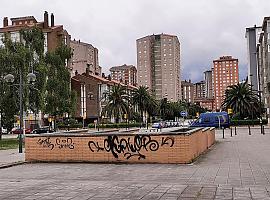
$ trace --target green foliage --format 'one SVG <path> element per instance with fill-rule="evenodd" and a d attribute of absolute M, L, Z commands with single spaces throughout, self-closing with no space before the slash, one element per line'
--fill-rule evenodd
<path fill-rule="evenodd" d="M 148 87 L 142 86 L 140 86 L 132 92 L 132 97 L 131 99 L 132 105 L 136 105 L 138 107 L 140 114 L 140 122 L 143 123 L 143 115 L 144 113 L 148 113 L 148 117 L 150 118 L 150 116 L 158 115 L 158 106 L 157 102 L 154 97 L 150 94 Z M 147 121 L 150 121 L 148 118 Z"/>
<path fill-rule="evenodd" d="M 260 120 L 258 119 L 250 120 L 250 119 L 248 120 L 231 120 L 230 123 L 231 126 L 248 125 L 260 125 Z M 263 126 L 264 125 L 268 124 L 268 120 L 267 119 L 263 119 L 262 122 Z"/>
<path fill-rule="evenodd" d="M 82 123 L 79 123 L 77 120 L 73 119 L 67 119 L 65 120 L 57 123 L 57 127 L 60 129 L 76 128 L 82 128 Z"/>
<path fill-rule="evenodd" d="M 141 123 L 132 123 L 126 124 L 128 123 L 116 123 L 112 124 L 99 124 L 99 127 L 102 128 L 123 128 L 130 127 L 128 128 L 135 127 L 140 127 L 141 125 Z M 88 128 L 95 128 L 95 124 L 92 123 L 88 125 Z"/>
<path fill-rule="evenodd" d="M 227 110 L 227 109 L 231 108 L 236 115 L 236 113 L 238 114 L 240 119 L 248 118 L 253 119 L 251 118 L 255 119 L 260 117 L 261 113 L 263 113 L 263 105 L 260 104 L 259 97 L 254 90 L 253 92 L 251 88 L 251 86 L 247 83 L 247 79 L 244 83 L 239 83 L 236 85 L 229 86 L 229 87 L 225 92 L 225 99 L 222 105 L 223 110 Z"/>
<path fill-rule="evenodd" d="M 4 46 L 0 48 L 0 111 L 3 115 L 2 120 L 4 127 L 11 129 L 14 122 L 14 115 L 19 115 L 19 102 L 18 89 L 15 87 L 7 84 L 2 78 L 9 73 L 15 76 L 14 85 L 19 85 L 19 72 L 21 71 L 23 75 L 23 83 L 24 85 L 23 98 L 24 112 L 28 109 L 38 114 L 39 110 L 51 115 L 62 115 L 65 113 L 74 114 L 76 101 L 76 93 L 70 90 L 70 74 L 65 65 L 71 55 L 71 49 L 63 45 L 59 46 L 54 52 L 47 53 L 44 57 L 44 34 L 39 28 L 35 27 L 29 29 L 24 29 L 20 31 L 22 42 L 12 42 L 10 38 L 9 34 L 5 34 L 4 42 Z M 35 84 L 31 85 L 27 84 L 27 74 L 31 72 L 35 73 L 37 77 Z"/>
<path fill-rule="evenodd" d="M 1 87 L 0 94 L 0 111 L 2 115 L 2 125 L 9 130 L 13 127 L 14 120 L 14 116 L 19 114 L 19 106 L 15 106 L 19 104 L 19 93 L 16 87 L 5 82 L 3 78 L 5 75 L 10 74 L 14 75 L 14 84 L 17 85 L 19 84 L 19 72 L 23 73 L 23 82 L 26 83 L 26 74 L 28 74 L 29 69 L 29 65 L 27 65 L 28 61 L 29 49 L 24 46 L 23 43 L 13 43 L 6 34 L 6 38 L 4 40 L 4 46 L 0 48 L 0 83 Z M 27 94 L 23 98 L 23 104 L 26 105 L 27 103 Z M 25 90 L 26 92 L 26 87 Z"/>
<path fill-rule="evenodd" d="M 4 139 L 0 140 L 0 150 L 14 149 L 18 148 L 18 139 Z"/>
<path fill-rule="evenodd" d="M 50 74 L 47 80 L 46 90 L 45 103 L 45 112 L 53 116 L 61 116 L 65 113 L 70 113 L 74 112 L 76 97 L 75 92 L 70 92 L 70 74 L 65 64 L 68 59 L 70 59 L 71 53 L 71 49 L 64 45 L 59 46 L 54 52 L 50 52 L 46 54 L 46 58 L 45 59 L 48 66 L 48 74 Z"/>
<path fill-rule="evenodd" d="M 128 104 L 129 98 L 124 87 L 119 84 L 120 85 L 114 85 L 107 95 L 107 105 L 105 106 L 104 113 L 105 116 L 113 117 L 115 118 L 117 123 L 119 123 L 120 118 L 122 118 L 124 114 L 128 113 Z"/>

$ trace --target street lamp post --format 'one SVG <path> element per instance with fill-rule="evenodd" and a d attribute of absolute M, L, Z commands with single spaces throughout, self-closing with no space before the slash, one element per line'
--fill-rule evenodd
<path fill-rule="evenodd" d="M 23 69 L 19 68 L 19 84 L 13 84 L 15 85 L 19 85 L 19 99 L 20 117 L 20 122 L 19 129 L 20 127 L 19 140 L 19 153 L 22 153 L 23 140 L 22 136 L 23 132 L 23 85 L 24 87 L 23 80 L 23 75 L 22 70 Z M 36 75 L 34 73 L 30 73 L 27 75 L 27 79 L 29 83 L 35 82 L 36 80 Z M 4 77 L 5 81 L 12 84 L 14 81 L 14 76 L 11 74 L 9 74 Z"/>

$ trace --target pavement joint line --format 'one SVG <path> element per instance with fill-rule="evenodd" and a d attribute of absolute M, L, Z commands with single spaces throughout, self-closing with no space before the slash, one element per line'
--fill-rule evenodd
<path fill-rule="evenodd" d="M 0 164 L 0 169 L 8 168 L 11 167 L 25 164 L 28 162 L 25 161 L 17 161 L 19 162 L 15 162 L 4 164 Z"/>

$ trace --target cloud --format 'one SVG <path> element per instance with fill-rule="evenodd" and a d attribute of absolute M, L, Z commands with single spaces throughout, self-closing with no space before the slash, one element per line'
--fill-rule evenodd
<path fill-rule="evenodd" d="M 35 16 L 39 21 L 43 20 L 43 11 L 53 12 L 55 16 L 55 22 L 58 24 L 63 24 L 73 38 L 92 44 L 99 49 L 99 61 L 104 71 L 108 73 L 108 68 L 115 65 L 120 65 L 125 63 L 136 65 L 136 39 L 148 35 L 153 34 L 165 33 L 177 35 L 181 44 L 181 51 L 182 79 L 192 79 L 193 82 L 203 80 L 203 71 L 212 67 L 212 61 L 223 55 L 230 55 L 239 59 L 240 65 L 240 77 L 244 77 L 247 72 L 247 58 L 245 34 L 245 28 L 253 26 L 254 24 L 261 25 L 264 16 L 269 15 L 269 8 L 270 4 L 269 0 L 192 0 L 187 1 L 181 0 L 98 0 L 67 0 L 63 1 L 57 0 L 26 0 L 22 1 L 18 0 L 2 0 L 0 9 L 1 19 L 5 16 L 12 17 L 31 15 Z"/>

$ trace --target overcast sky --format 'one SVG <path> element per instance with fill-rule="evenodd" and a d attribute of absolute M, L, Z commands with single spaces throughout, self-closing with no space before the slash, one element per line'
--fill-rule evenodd
<path fill-rule="evenodd" d="M 181 47 L 181 65 L 182 79 L 190 79 L 195 82 L 203 79 L 203 71 L 211 69 L 213 59 L 216 59 L 223 55 L 230 55 L 239 59 L 240 69 L 240 81 L 247 75 L 247 47 L 245 37 L 245 28 L 257 25 L 261 26 L 264 16 L 270 16 L 270 0 L 1 0 L 0 13 L 1 19 L 6 16 L 10 18 L 24 16 L 33 15 L 39 21 L 43 21 L 43 14 L 45 10 L 55 15 L 55 24 L 63 24 L 65 29 L 71 34 L 72 38 L 79 39 L 84 42 L 89 43 L 99 49 L 99 61 L 104 73 L 108 73 L 108 69 L 112 66 L 126 64 L 131 64 L 136 65 L 136 39 L 147 35 L 164 33 L 177 35 L 180 41 Z"/>

